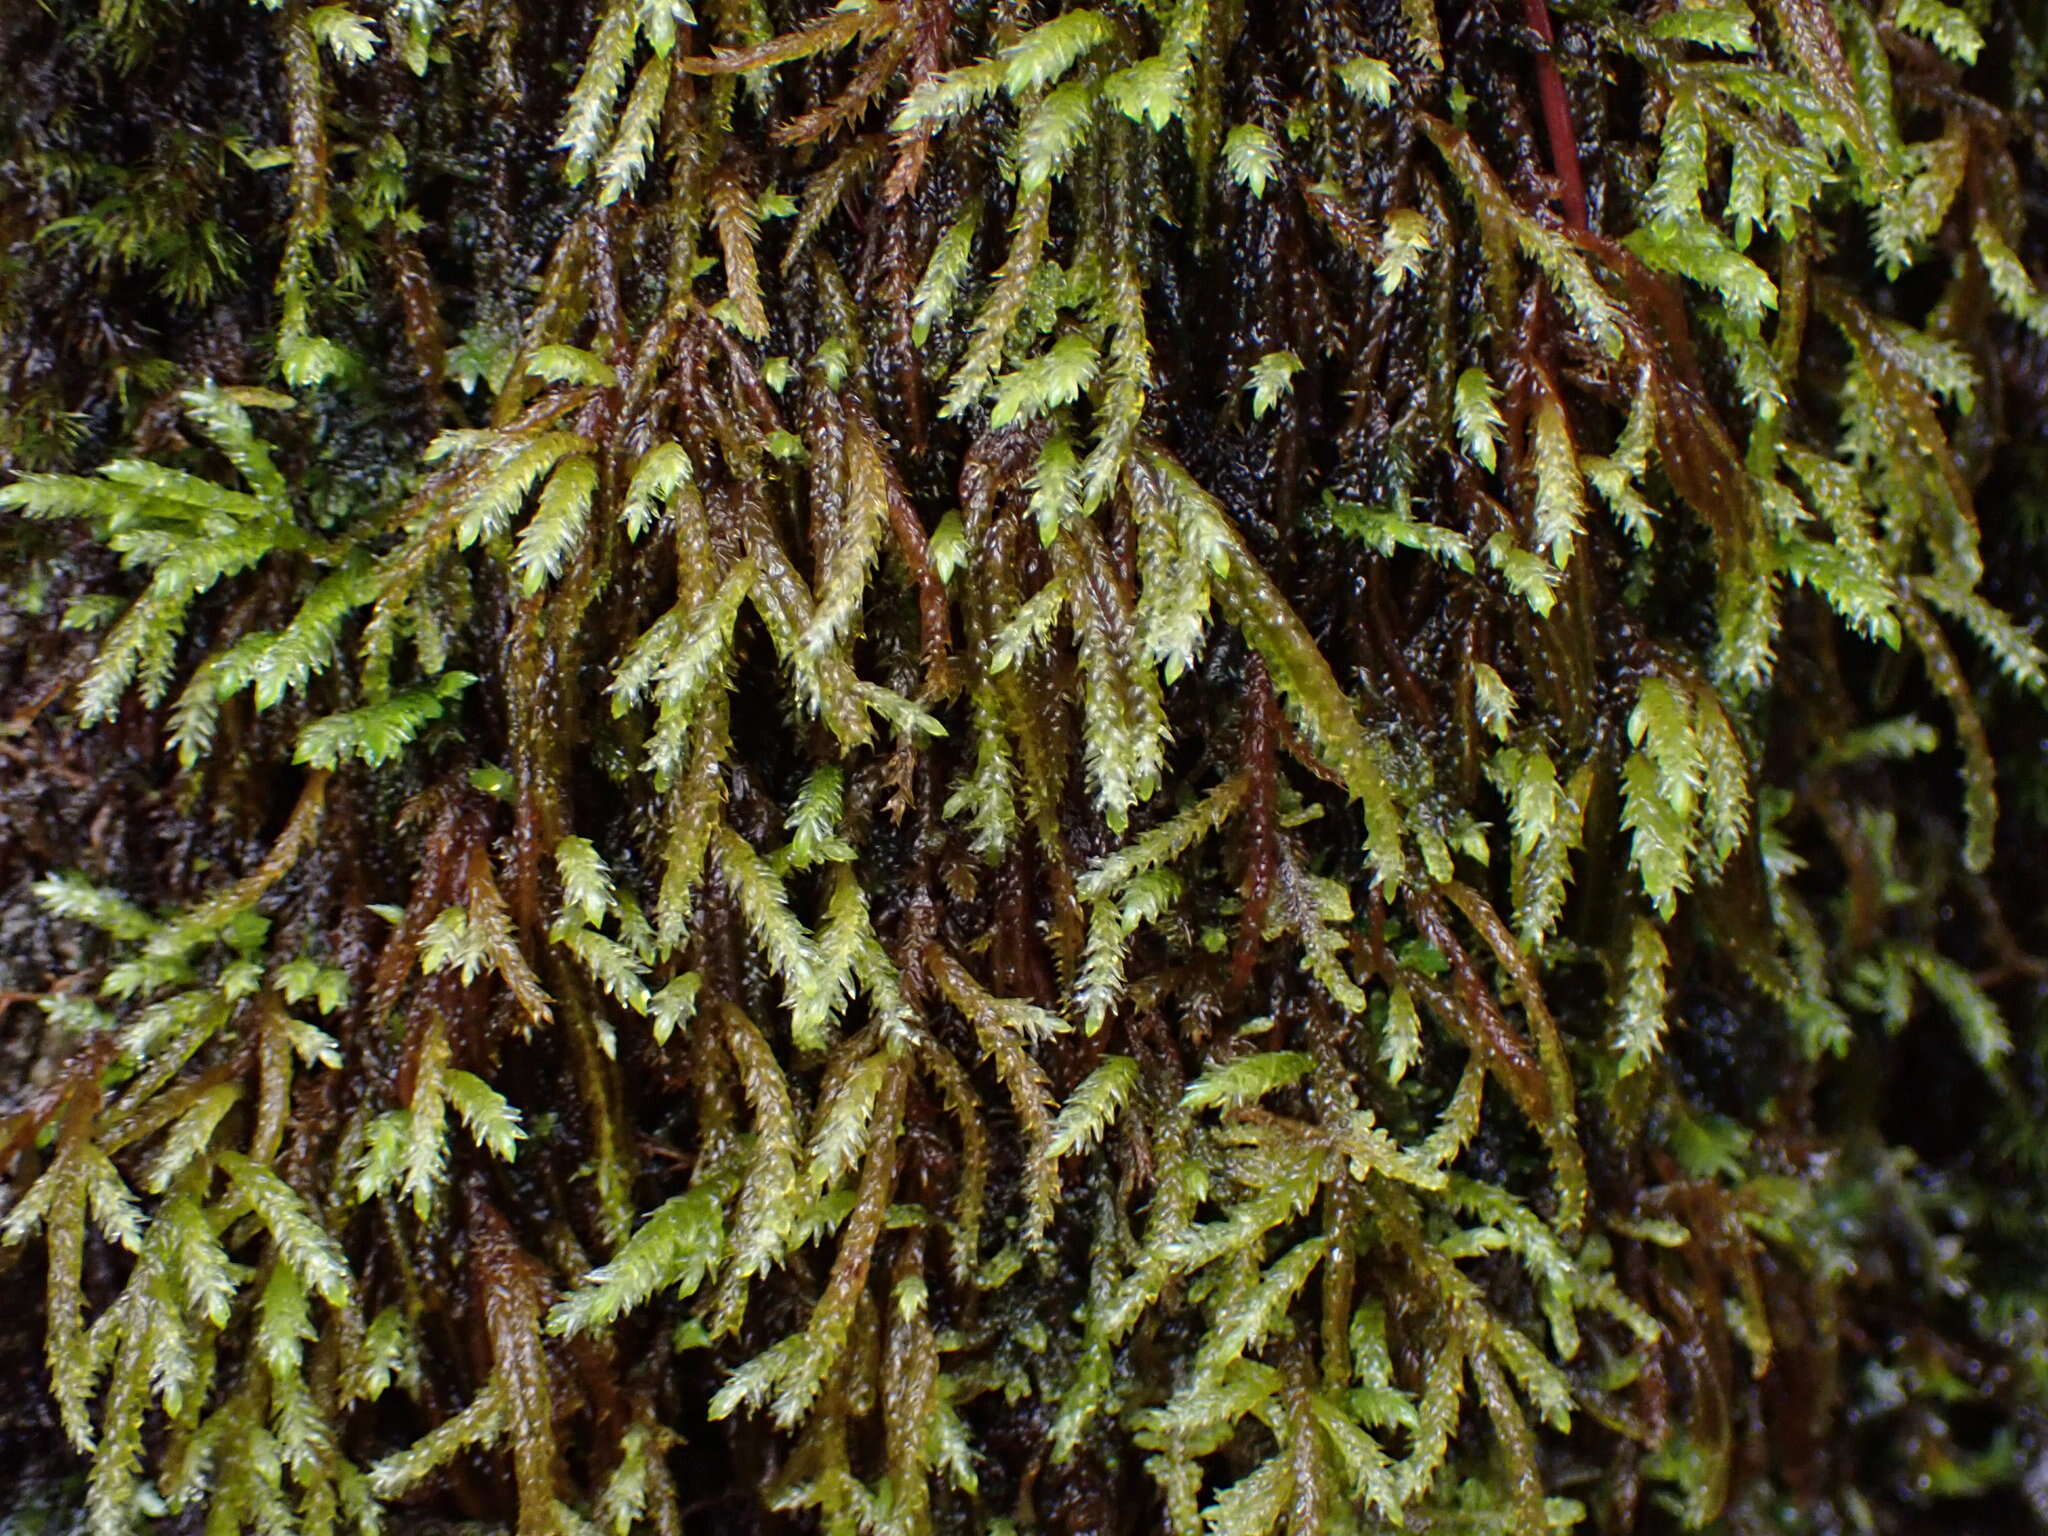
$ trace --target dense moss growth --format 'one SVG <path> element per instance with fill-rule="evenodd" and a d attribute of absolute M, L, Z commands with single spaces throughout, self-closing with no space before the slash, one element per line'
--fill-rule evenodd
<path fill-rule="evenodd" d="M 2014 1531 L 2048 1518 L 2048 935 L 2043 916 L 2048 327 L 2043 6 L 1985 0 L 784 0 L 14 0 L 0 17 L 0 1039 L 6 1368 L 3 1444 L 81 1502 L 93 1530 L 364 1531 L 448 1520 L 542 1533 L 1601 1531 Z"/>

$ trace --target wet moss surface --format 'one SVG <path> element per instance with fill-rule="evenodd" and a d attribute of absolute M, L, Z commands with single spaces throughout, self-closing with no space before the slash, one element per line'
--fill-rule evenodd
<path fill-rule="evenodd" d="M 0 8 L 0 1297 L 10 1529 L 1021 1532 L 2020 1531 L 2048 1521 L 2048 1096 L 2043 428 L 2048 426 L 2047 11 L 1980 0 L 1050 0 L 54 1 Z"/>

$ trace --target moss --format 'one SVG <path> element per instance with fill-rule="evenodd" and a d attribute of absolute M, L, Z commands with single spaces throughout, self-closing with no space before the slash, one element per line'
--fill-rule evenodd
<path fill-rule="evenodd" d="M 1129 0 L 1125 3 L 397 0 L 383 7 L 138 3 L 26 8 L 0 22 L 24 78 L 0 114 L 0 539 L 5 539 L 0 949 L 15 1088 L 0 1106 L 10 1363 L 48 1383 L 37 1509 L 75 1456 L 95 1531 L 199 1520 L 219 1533 L 459 1520 L 540 1533 L 815 1529 L 833 1532 L 1904 1529 L 1933 1510 L 2013 1528 L 2044 1462 L 2042 902 L 2040 431 L 2048 420 L 2037 15 L 1978 3 Z"/>

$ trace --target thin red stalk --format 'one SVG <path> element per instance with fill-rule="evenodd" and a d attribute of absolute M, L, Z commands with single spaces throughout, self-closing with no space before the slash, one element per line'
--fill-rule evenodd
<path fill-rule="evenodd" d="M 1553 172 L 1557 180 L 1566 218 L 1572 226 L 1581 230 L 1588 228 L 1584 185 L 1576 144 L 1576 134 L 1562 80 L 1555 60 L 1555 35 L 1546 0 L 1524 0 L 1528 23 L 1545 45 L 1536 57 L 1537 82 L 1550 149 Z"/>

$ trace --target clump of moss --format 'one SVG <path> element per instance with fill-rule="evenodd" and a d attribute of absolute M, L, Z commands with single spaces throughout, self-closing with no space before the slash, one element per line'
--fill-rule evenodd
<path fill-rule="evenodd" d="M 407 1513 L 544 1532 L 815 1529 L 834 1532 L 1894 1529 L 1933 1502 L 2011 1520 L 2042 1479 L 2045 1087 L 2036 845 L 2043 830 L 2040 437 L 2048 412 L 2037 17 L 1980 3 L 1052 0 L 392 0 L 384 6 L 58 1 L 0 22 L 28 71 L 0 118 L 5 611 L 0 946 L 19 1084 L 0 1120 L 9 1295 L 37 1314 L 55 1429 L 83 1461 L 93 1529 L 368 1530 Z"/>

